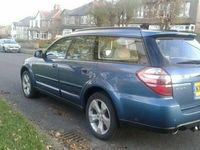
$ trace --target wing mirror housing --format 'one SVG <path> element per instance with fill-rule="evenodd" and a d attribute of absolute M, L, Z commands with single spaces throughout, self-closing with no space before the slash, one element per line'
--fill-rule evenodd
<path fill-rule="evenodd" d="M 42 50 L 36 50 L 34 54 L 34 57 L 39 58 L 44 58 L 44 54 Z"/>

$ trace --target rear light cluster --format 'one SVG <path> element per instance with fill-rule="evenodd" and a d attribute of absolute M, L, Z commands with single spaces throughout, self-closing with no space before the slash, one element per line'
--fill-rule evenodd
<path fill-rule="evenodd" d="M 162 96 L 171 96 L 173 95 L 172 88 L 172 83 L 170 75 L 165 71 L 161 68 L 147 67 L 137 72 L 137 75 L 140 80 L 147 86 L 151 89 L 158 94 Z"/>

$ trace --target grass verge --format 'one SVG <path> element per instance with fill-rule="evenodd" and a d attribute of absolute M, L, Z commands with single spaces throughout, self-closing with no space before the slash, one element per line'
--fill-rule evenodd
<path fill-rule="evenodd" d="M 36 129 L 29 123 L 28 122 L 21 114 L 17 112 L 13 109 L 4 101 L 0 99 L 0 150 L 2 149 L 5 150 L 41 150 L 45 149 L 41 135 L 38 134 Z"/>

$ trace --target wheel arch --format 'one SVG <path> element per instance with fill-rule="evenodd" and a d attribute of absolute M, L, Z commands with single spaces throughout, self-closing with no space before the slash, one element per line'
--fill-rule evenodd
<path fill-rule="evenodd" d="M 20 77 L 22 77 L 23 72 L 28 71 L 29 71 L 28 67 L 26 66 L 22 66 L 20 73 Z"/>
<path fill-rule="evenodd" d="M 120 105 L 116 103 L 118 103 L 120 102 L 116 100 L 115 101 L 116 97 L 114 93 L 109 91 L 109 90 L 104 88 L 104 87 L 97 85 L 93 85 L 95 86 L 91 86 L 86 89 L 85 90 L 81 97 L 82 102 L 82 106 L 84 110 L 85 113 L 86 109 L 86 108 L 89 97 L 93 94 L 97 92 L 99 92 L 103 93 L 107 96 L 108 96 L 111 101 L 112 104 L 116 115 L 118 122 L 120 119 L 120 113 L 119 113 L 120 111 L 118 106 Z"/>
<path fill-rule="evenodd" d="M 26 66 L 28 65 L 23 65 L 20 71 L 20 76 L 21 78 L 24 71 L 28 71 L 30 74 L 32 82 L 33 80 L 33 84 L 35 87 L 36 82 L 35 84 L 35 79 L 33 73 L 30 68 L 31 67 Z"/>

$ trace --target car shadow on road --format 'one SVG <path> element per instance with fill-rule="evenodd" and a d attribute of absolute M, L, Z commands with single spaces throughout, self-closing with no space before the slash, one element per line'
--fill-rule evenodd
<path fill-rule="evenodd" d="M 184 149 L 190 149 L 192 145 L 198 145 L 200 140 L 199 136 L 199 132 L 194 133 L 189 130 L 185 131 L 179 131 L 177 135 L 156 133 L 131 126 L 132 125 L 124 125 L 120 126 L 119 130 L 113 138 L 107 141 L 102 141 L 95 138 L 91 133 L 87 125 L 85 117 L 84 112 L 77 109 L 73 106 L 67 103 L 43 95 L 40 99 L 34 99 L 33 101 L 40 103 L 44 103 L 48 106 L 48 110 L 46 112 L 46 117 L 41 117 L 46 119 L 44 122 L 49 125 L 48 129 L 55 130 L 59 130 L 62 132 L 67 132 L 72 130 L 76 130 L 81 133 L 81 135 L 89 141 L 92 148 L 97 149 L 121 149 L 119 150 L 128 149 Z M 192 149 L 200 149 L 194 146 Z"/>

